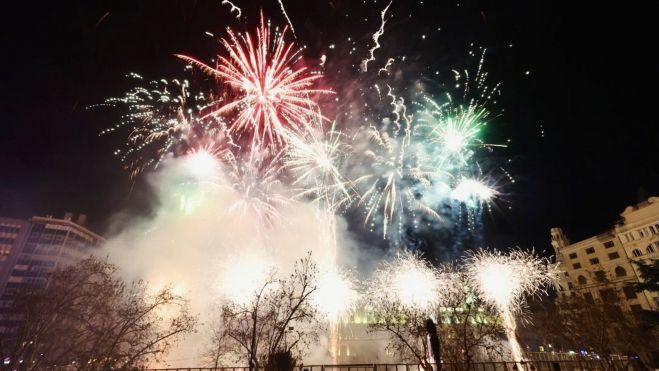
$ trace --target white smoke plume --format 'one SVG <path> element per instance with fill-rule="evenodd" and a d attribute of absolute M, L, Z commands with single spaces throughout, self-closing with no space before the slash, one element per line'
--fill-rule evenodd
<path fill-rule="evenodd" d="M 228 186 L 221 168 L 211 163 L 199 167 L 191 166 L 189 157 L 166 161 L 164 167 L 150 176 L 150 183 L 158 195 L 159 203 L 150 217 L 133 219 L 129 224 L 122 220 L 123 228 L 116 236 L 110 239 L 99 254 L 106 256 L 119 267 L 121 276 L 127 280 L 145 280 L 154 291 L 170 283 L 176 292 L 189 298 L 192 312 L 199 315 L 198 332 L 181 340 L 170 353 L 166 362 L 169 367 L 191 367 L 204 365 L 201 354 L 210 340 L 209 325 L 218 314 L 222 298 L 231 295 L 232 283 L 226 281 L 225 269 L 246 254 L 258 254 L 266 257 L 283 275 L 292 268 L 294 262 L 312 251 L 312 257 L 321 270 L 332 258 L 329 251 L 324 251 L 315 204 L 292 201 L 278 209 L 280 217 L 270 225 L 258 222 L 253 214 L 232 210 L 240 195 Z M 337 216 L 338 241 L 340 253 L 346 254 L 345 245 L 351 245 L 345 237 L 346 222 Z M 238 279 L 251 280 L 256 273 L 248 267 L 238 271 Z M 312 349 L 309 356 L 322 363 L 325 352 L 321 349 Z"/>

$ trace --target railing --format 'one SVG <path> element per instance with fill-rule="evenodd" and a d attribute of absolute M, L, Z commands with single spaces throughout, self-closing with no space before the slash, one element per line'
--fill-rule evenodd
<path fill-rule="evenodd" d="M 604 371 L 619 370 L 634 371 L 639 369 L 637 361 L 622 359 L 615 359 L 607 362 L 601 359 L 579 359 L 575 360 L 527 360 L 519 363 L 513 362 L 475 362 L 467 364 L 463 363 L 441 363 L 441 371 Z M 341 364 L 339 365 L 302 365 L 297 367 L 298 371 L 426 371 L 421 365 L 415 364 Z M 250 371 L 249 367 L 222 367 L 218 368 L 182 368 L 150 369 L 144 371 Z M 437 365 L 432 365 L 434 371 L 438 371 Z M 263 367 L 252 371 L 264 371 Z"/>

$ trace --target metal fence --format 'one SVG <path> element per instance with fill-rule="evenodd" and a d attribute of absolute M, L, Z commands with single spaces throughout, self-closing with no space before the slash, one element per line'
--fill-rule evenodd
<path fill-rule="evenodd" d="M 616 359 L 609 361 L 594 359 L 578 359 L 574 360 L 527 360 L 519 363 L 513 362 L 476 362 L 467 364 L 457 363 L 441 363 L 441 371 L 608 371 L 615 370 L 636 371 L 641 369 L 638 361 L 623 359 Z M 298 366 L 298 371 L 425 371 L 421 365 L 415 364 L 342 364 L 340 365 L 306 365 Z M 248 367 L 223 367 L 219 368 L 184 368 L 152 369 L 144 371 L 250 371 Z M 433 365 L 433 370 L 437 371 L 437 365 Z M 264 371 L 262 367 L 254 371 Z"/>

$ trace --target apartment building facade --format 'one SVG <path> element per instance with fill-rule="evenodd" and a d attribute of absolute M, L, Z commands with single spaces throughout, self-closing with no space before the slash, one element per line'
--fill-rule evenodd
<path fill-rule="evenodd" d="M 563 273 L 554 283 L 560 297 L 579 294 L 589 301 L 604 299 L 615 290 L 625 299 L 625 309 L 634 311 L 641 310 L 659 310 L 659 294 L 655 292 L 636 292 L 628 285 L 642 280 L 636 263 L 647 263 L 659 259 L 659 197 L 650 197 L 649 199 L 633 206 L 629 206 L 620 214 L 621 220 L 614 226 L 603 233 L 577 242 L 571 243 L 561 228 L 551 228 L 552 245 L 556 254 L 556 259 Z"/>
<path fill-rule="evenodd" d="M 74 221 L 72 214 L 68 213 L 62 218 L 44 217 L 36 216 L 26 220 L 0 218 L 0 287 L 0 307 L 10 306 L 18 289 L 30 287 L 41 287 L 46 285 L 48 274 L 59 268 L 65 267 L 91 255 L 94 250 L 102 245 L 104 239 L 84 226 L 86 219 L 86 215 L 81 215 Z"/>

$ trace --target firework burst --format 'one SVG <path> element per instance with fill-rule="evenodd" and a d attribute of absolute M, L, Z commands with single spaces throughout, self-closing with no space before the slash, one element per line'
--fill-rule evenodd
<path fill-rule="evenodd" d="M 345 135 L 333 127 L 324 135 L 325 139 L 318 140 L 314 138 L 307 140 L 295 137 L 291 138 L 285 159 L 286 168 L 291 171 L 295 178 L 292 185 L 300 190 L 298 197 L 311 197 L 325 209 L 333 213 L 351 202 L 354 190 L 350 181 L 341 173 L 340 168 L 350 148 L 344 141 Z"/>
<path fill-rule="evenodd" d="M 291 199 L 282 193 L 282 184 L 280 178 L 283 167 L 280 163 L 281 152 L 271 158 L 260 158 L 249 161 L 243 161 L 231 155 L 225 159 L 229 170 L 227 175 L 229 185 L 236 195 L 236 202 L 228 209 L 228 213 L 244 218 L 248 218 L 260 225 L 271 226 L 275 221 L 280 219 L 279 208 L 291 203 Z"/>
<path fill-rule="evenodd" d="M 472 208 L 476 207 L 480 202 L 488 202 L 497 195 L 497 191 L 490 187 L 485 182 L 474 179 L 463 177 L 457 185 L 451 192 L 451 197 L 456 200 L 459 201 Z"/>
<path fill-rule="evenodd" d="M 306 67 L 300 65 L 301 51 L 285 41 L 286 26 L 280 34 L 271 35 L 270 27 L 263 17 L 254 37 L 248 33 L 238 35 L 229 29 L 229 37 L 219 40 L 227 52 L 229 56 L 220 55 L 214 68 L 188 56 L 180 55 L 177 56 L 199 67 L 207 73 L 228 85 L 237 95 L 236 99 L 211 110 L 203 117 L 224 117 L 231 114 L 230 127 L 231 132 L 241 136 L 248 136 L 253 152 L 257 152 L 260 147 L 267 147 L 276 152 L 285 145 L 287 137 L 291 135 L 302 135 L 319 127 L 325 119 L 320 112 L 319 107 L 310 97 L 319 94 L 332 94 L 330 90 L 312 88 L 323 75 L 309 72 Z"/>
<path fill-rule="evenodd" d="M 365 130 L 366 139 L 371 145 L 362 153 L 363 157 L 369 164 L 369 172 L 356 178 L 354 183 L 362 188 L 360 202 L 365 208 L 365 224 L 371 223 L 373 228 L 376 215 L 382 218 L 383 237 L 388 238 L 390 233 L 400 234 L 408 219 L 416 223 L 416 214 L 420 212 L 431 217 L 439 218 L 438 214 L 422 201 L 421 195 L 423 190 L 431 186 L 434 169 L 428 167 L 422 152 L 418 151 L 416 146 L 412 141 L 412 117 L 406 115 L 404 102 L 390 93 L 394 110 L 394 120 L 388 122 L 392 128 L 390 133 L 387 127 L 380 129 L 372 126 Z"/>
<path fill-rule="evenodd" d="M 135 177 L 148 168 L 156 168 L 167 155 L 176 156 L 184 155 L 192 149 L 207 142 L 219 142 L 232 143 L 222 120 L 200 118 L 200 112 L 211 104 L 212 96 L 201 92 L 192 92 L 188 80 L 163 78 L 133 87 L 121 97 L 107 98 L 104 103 L 96 106 L 124 107 L 127 111 L 115 125 L 102 131 L 101 136 L 122 130 L 128 130 L 128 135 L 123 147 L 118 148 L 115 152 L 130 173 L 131 177 Z M 134 73 L 128 76 L 141 84 L 144 78 Z"/>

